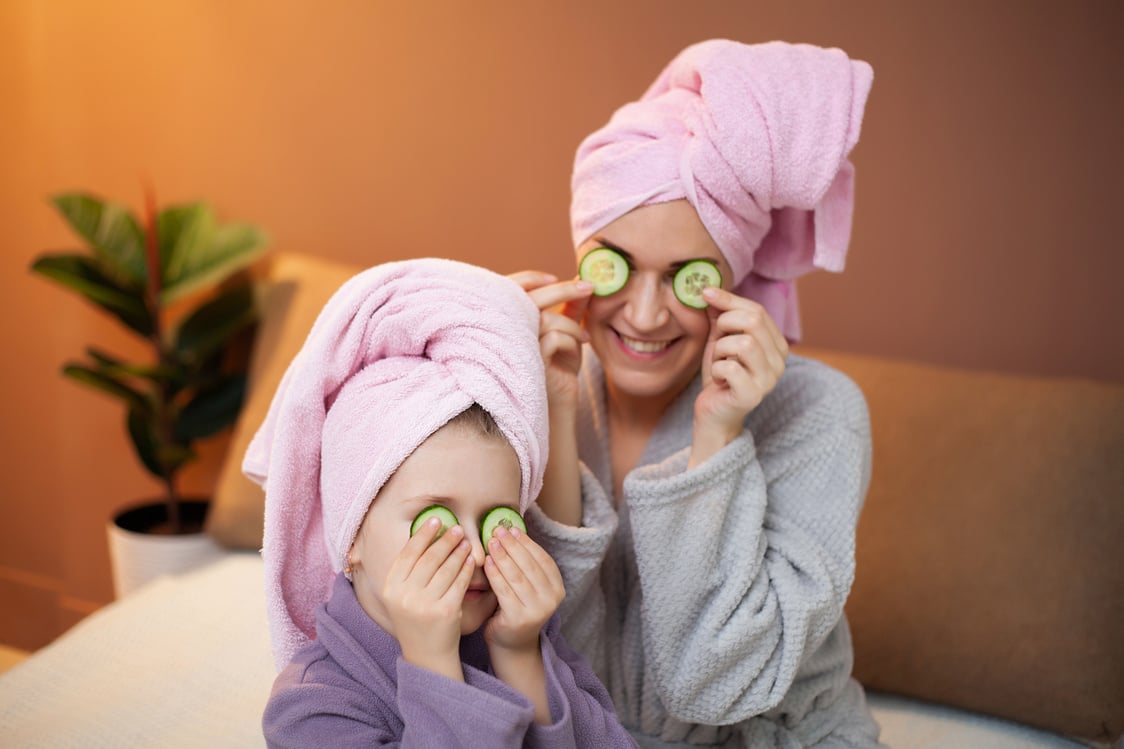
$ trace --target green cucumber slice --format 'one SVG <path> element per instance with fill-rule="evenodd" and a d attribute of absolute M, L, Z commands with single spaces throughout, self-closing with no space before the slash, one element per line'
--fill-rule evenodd
<path fill-rule="evenodd" d="M 627 282 L 629 275 L 629 269 L 627 261 L 617 251 L 604 247 L 591 250 L 583 257 L 579 265 L 579 274 L 580 278 L 593 284 L 593 295 L 598 296 L 606 296 L 621 290 Z"/>
<path fill-rule="evenodd" d="M 486 514 L 481 522 L 481 540 L 486 553 L 490 542 L 496 529 L 501 526 L 509 529 L 515 526 L 526 534 L 526 526 L 523 519 L 515 509 L 504 506 L 500 506 L 492 509 Z"/>
<path fill-rule="evenodd" d="M 427 520 L 433 517 L 437 517 L 443 523 L 434 539 L 438 538 L 447 530 L 458 524 L 458 520 L 454 513 L 446 507 L 439 505 L 432 505 L 420 511 L 413 521 L 410 530 L 411 537 L 418 531 Z"/>
<path fill-rule="evenodd" d="M 707 260 L 696 260 L 688 263 L 679 269 L 674 276 L 673 283 L 674 292 L 677 299 L 686 306 L 697 309 L 703 309 L 708 305 L 701 294 L 706 287 L 721 287 L 722 281 L 722 276 L 716 264 Z"/>

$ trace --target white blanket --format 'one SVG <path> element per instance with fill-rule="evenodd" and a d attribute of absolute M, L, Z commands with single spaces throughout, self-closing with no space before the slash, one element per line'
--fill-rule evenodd
<path fill-rule="evenodd" d="M 65 635 L 0 676 L 0 745 L 7 747 L 210 747 L 264 747 L 259 723 L 276 672 L 269 650 L 260 557 L 252 553 L 234 553 L 215 563 L 180 577 L 161 578 L 83 620 Z"/>

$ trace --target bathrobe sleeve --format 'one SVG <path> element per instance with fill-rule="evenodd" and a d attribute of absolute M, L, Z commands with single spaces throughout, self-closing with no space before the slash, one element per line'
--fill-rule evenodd
<path fill-rule="evenodd" d="M 552 520 L 536 505 L 531 505 L 525 515 L 530 536 L 550 554 L 558 566 L 563 579 L 566 595 L 559 612 L 568 643 L 589 659 L 596 671 L 603 673 L 601 667 L 605 662 L 604 622 L 606 614 L 606 603 L 600 580 L 601 571 L 618 525 L 618 517 L 601 483 L 583 463 L 579 463 L 582 491 L 583 518 L 581 527 L 568 526 Z"/>
<path fill-rule="evenodd" d="M 559 618 L 557 614 L 544 627 L 542 639 L 542 651 L 547 681 L 547 691 L 553 722 L 549 727 L 532 723 L 527 735 L 527 747 L 583 749 L 587 747 L 603 747 L 607 749 L 630 749 L 637 746 L 635 741 L 619 721 L 609 694 L 586 660 L 569 646 L 562 636 Z"/>
<path fill-rule="evenodd" d="M 687 469 L 689 448 L 677 451 L 661 462 L 634 470 L 624 481 L 624 501 L 628 503 L 644 604 L 643 633 L 645 652 L 661 699 L 669 713 L 680 720 L 713 725 L 735 723 L 776 707 L 789 691 L 801 665 L 838 624 L 854 577 L 855 529 L 871 471 L 869 419 L 862 393 L 846 376 L 825 371 L 809 381 L 795 373 L 763 403 L 754 425 L 704 464 Z"/>

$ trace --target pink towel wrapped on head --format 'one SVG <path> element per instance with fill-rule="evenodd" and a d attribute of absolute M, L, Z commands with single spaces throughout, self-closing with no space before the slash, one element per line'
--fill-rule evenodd
<path fill-rule="evenodd" d="M 315 633 L 315 609 L 329 597 L 332 579 L 346 565 L 346 557 L 373 498 L 402 462 L 428 437 L 475 402 L 491 415 L 517 454 L 521 470 L 521 512 L 538 496 L 547 459 L 548 435 L 545 382 L 538 337 L 540 311 L 515 282 L 480 267 L 433 258 L 390 263 L 367 270 L 345 283 L 327 303 L 279 386 L 263 425 L 252 439 L 243 462 L 243 472 L 265 488 L 266 502 L 263 552 L 266 574 L 266 595 L 275 659 L 280 670 Z"/>
<path fill-rule="evenodd" d="M 634 208 L 679 199 L 688 199 L 735 274 L 733 291 L 763 304 L 789 339 L 797 340 L 801 334 L 793 279 L 816 268 L 842 271 L 851 232 L 854 170 L 847 157 L 858 141 L 864 109 L 874 76 L 868 63 L 849 59 L 841 50 L 774 42 L 752 45 L 725 40 L 711 40 L 688 47 L 670 63 L 640 100 L 621 106 L 605 127 L 587 137 L 577 151 L 572 181 L 571 227 L 575 247 Z"/>

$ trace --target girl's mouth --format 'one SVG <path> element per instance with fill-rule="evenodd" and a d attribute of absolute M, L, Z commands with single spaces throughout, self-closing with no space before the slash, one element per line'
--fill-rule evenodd
<path fill-rule="evenodd" d="M 471 587 L 466 590 L 464 597 L 464 601 L 475 601 L 482 598 L 492 591 L 489 587 Z"/>

